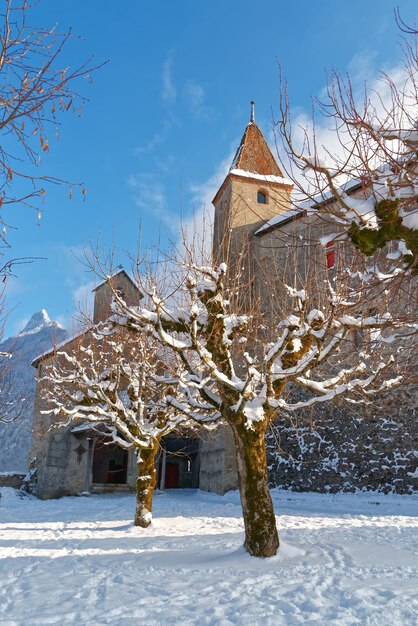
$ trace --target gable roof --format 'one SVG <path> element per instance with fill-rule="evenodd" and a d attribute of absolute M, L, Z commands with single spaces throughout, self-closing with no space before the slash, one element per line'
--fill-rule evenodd
<path fill-rule="evenodd" d="M 105 280 L 104 280 L 92 290 L 94 292 L 104 285 L 108 284 L 112 279 L 119 275 L 123 275 L 124 278 L 128 280 L 131 285 L 137 290 L 140 296 L 140 299 L 143 298 L 143 294 L 139 289 L 137 284 L 133 280 L 127 273 L 122 266 L 118 266 L 113 273 L 107 276 Z"/>
<path fill-rule="evenodd" d="M 31 363 L 33 367 L 37 368 L 40 362 L 53 355 L 60 349 L 79 338 L 85 335 L 97 326 L 99 324 L 92 324 L 84 330 L 72 335 L 63 341 L 53 346 L 48 350 L 37 356 Z M 105 280 L 92 290 L 94 292 L 111 281 L 115 276 L 123 275 L 138 292 L 140 299 L 144 297 L 137 285 L 127 273 L 122 266 L 118 266 L 112 274 L 107 276 Z"/>
<path fill-rule="evenodd" d="M 290 191 L 293 186 L 293 182 L 283 177 L 282 172 L 277 163 L 260 129 L 252 119 L 246 127 L 239 146 L 236 152 L 230 168 L 225 179 L 216 193 L 212 203 L 214 204 L 222 193 L 227 183 L 235 177 L 245 178 L 248 180 L 258 180 L 270 185 L 278 185 L 288 187 Z"/>
<path fill-rule="evenodd" d="M 247 126 L 245 130 L 239 146 L 233 160 L 230 170 L 242 170 L 260 175 L 284 177 L 260 129 L 253 120 Z"/>
<path fill-rule="evenodd" d="M 308 200 L 299 205 L 292 208 L 288 211 L 278 214 L 264 223 L 254 234 L 257 235 L 263 235 L 290 222 L 301 218 L 308 215 L 312 215 L 316 212 L 320 211 L 321 207 L 325 206 L 330 203 L 335 201 L 335 197 L 331 191 L 327 191 Z M 358 179 L 353 179 L 341 185 L 341 189 L 348 195 L 350 195 L 361 188 L 363 183 Z"/>
<path fill-rule="evenodd" d="M 269 220 L 262 225 L 259 229 L 255 231 L 254 235 L 263 235 L 270 231 L 301 218 L 307 215 L 308 211 L 306 209 L 296 208 L 291 208 L 289 210 L 279 214 Z"/>
<path fill-rule="evenodd" d="M 57 353 L 57 351 L 79 338 L 87 334 L 95 326 L 91 325 L 87 329 L 80 332 L 72 335 L 64 340 L 54 345 L 48 350 L 42 353 L 35 358 L 31 363 L 31 367 L 37 368 L 40 362 Z"/>

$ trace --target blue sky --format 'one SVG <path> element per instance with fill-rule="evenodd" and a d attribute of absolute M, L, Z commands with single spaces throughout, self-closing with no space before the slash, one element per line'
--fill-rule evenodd
<path fill-rule="evenodd" d="M 140 227 L 144 247 L 157 240 L 163 246 L 176 237 L 182 209 L 185 222 L 208 203 L 249 119 L 249 100 L 256 100 L 256 119 L 267 138 L 271 138 L 272 109 L 277 111 L 279 87 L 278 61 L 289 83 L 292 109 L 296 115 L 310 114 L 310 96 L 322 93 L 325 83 L 325 69 L 335 67 L 343 73 L 349 71 L 358 83 L 375 78 L 379 68 L 392 69 L 400 63 L 399 34 L 393 16 L 394 3 L 386 0 L 331 2 L 260 0 L 256 3 L 245 0 L 125 0 L 117 5 L 111 0 L 40 0 L 28 21 L 43 25 L 58 23 L 61 32 L 70 28 L 83 38 L 71 41 L 62 61 L 72 65 L 94 54 L 95 62 L 110 61 L 94 75 L 93 85 L 81 84 L 79 89 L 90 99 L 81 118 L 68 113 L 63 119 L 60 140 L 50 140 L 50 149 L 40 166 L 40 173 L 86 183 L 87 202 L 76 193 L 70 203 L 67 187 L 48 189 L 40 227 L 33 212 L 17 206 L 6 217 L 18 229 L 11 231 L 12 257 L 30 256 L 46 258 L 15 269 L 16 276 L 7 282 L 7 305 L 11 309 L 5 334 L 16 333 L 34 312 L 44 307 L 52 318 L 61 320 L 71 329 L 71 315 L 94 285 L 94 278 L 77 260 L 84 246 L 100 239 L 103 246 L 111 246 L 113 240 L 119 251 L 119 261 L 126 263 L 125 251 L 136 253 Z M 403 0 L 401 8 L 407 22 L 414 15 L 415 1 Z"/>

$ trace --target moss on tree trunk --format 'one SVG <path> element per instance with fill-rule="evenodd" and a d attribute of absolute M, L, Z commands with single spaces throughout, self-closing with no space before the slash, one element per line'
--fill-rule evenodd
<path fill-rule="evenodd" d="M 279 541 L 274 510 L 268 484 L 268 475 L 265 442 L 265 429 L 264 424 L 255 424 L 253 429 L 246 429 L 244 420 L 240 423 L 231 423 L 234 437 L 236 452 L 240 494 L 243 512 L 245 531 L 245 539 L 244 546 L 248 553 L 257 557 L 270 557 L 275 555 L 279 547 Z"/>
<path fill-rule="evenodd" d="M 151 524 L 152 520 L 152 505 L 153 497 L 156 481 L 155 458 L 159 443 L 155 441 L 152 447 L 140 450 L 140 459 L 137 466 L 138 470 L 138 475 L 136 483 L 136 500 L 135 525 L 145 528 Z"/>

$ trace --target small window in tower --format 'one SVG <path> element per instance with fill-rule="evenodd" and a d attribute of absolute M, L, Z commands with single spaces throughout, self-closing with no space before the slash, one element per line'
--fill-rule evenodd
<path fill-rule="evenodd" d="M 267 204 L 267 194 L 264 192 L 260 190 L 259 190 L 257 194 L 257 202 L 261 204 Z"/>
<path fill-rule="evenodd" d="M 335 243 L 333 241 L 326 243 L 326 263 L 327 269 L 333 269 L 335 266 Z"/>

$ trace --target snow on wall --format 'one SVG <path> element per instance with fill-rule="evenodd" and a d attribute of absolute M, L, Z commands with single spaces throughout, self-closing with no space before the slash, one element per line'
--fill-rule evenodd
<path fill-rule="evenodd" d="M 267 435 L 267 441 L 270 485 L 299 491 L 338 492 L 351 492 L 359 490 L 372 490 L 387 493 L 406 493 L 418 492 L 418 434 L 416 426 L 416 411 L 412 397 L 401 402 L 394 393 L 379 404 L 369 408 L 367 412 L 361 409 L 362 415 L 344 405 L 323 406 L 317 408 L 311 420 L 280 417 Z"/>

